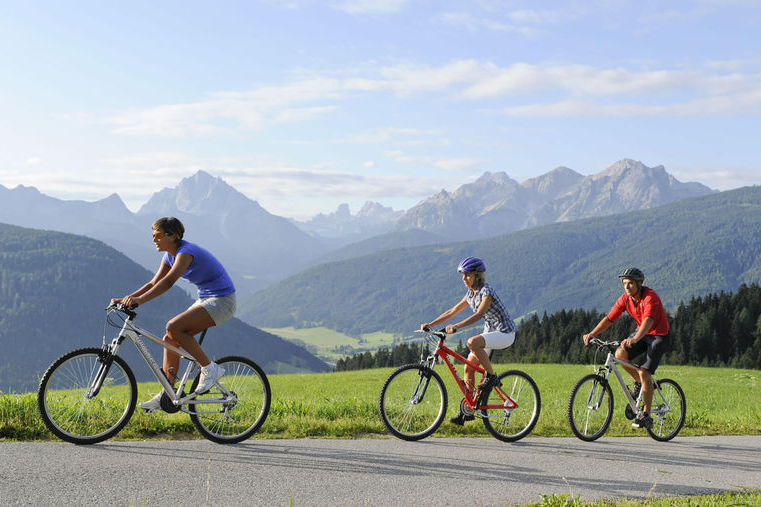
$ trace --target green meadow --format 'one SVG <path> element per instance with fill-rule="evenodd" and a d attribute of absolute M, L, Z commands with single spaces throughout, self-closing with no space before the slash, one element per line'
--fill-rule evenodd
<path fill-rule="evenodd" d="M 357 371 L 314 374 L 282 374 L 269 376 L 273 394 L 271 409 L 267 420 L 255 438 L 379 438 L 387 434 L 378 414 L 377 399 L 383 382 L 393 369 L 383 368 Z M 673 378 L 683 387 L 687 402 L 687 417 L 680 436 L 711 435 L 738 435 L 761 434 L 761 406 L 757 403 L 760 371 L 753 370 L 663 365 L 658 371 L 659 378 Z M 496 370 L 520 369 L 530 374 L 536 381 L 541 392 L 542 406 L 540 420 L 530 436 L 572 436 L 566 418 L 566 405 L 571 388 L 582 375 L 593 371 L 590 365 L 528 364 L 505 364 L 496 366 Z M 43 425 L 39 416 L 34 393 L 0 395 L 0 438 L 12 440 L 46 440 L 54 438 Z M 138 408 L 132 418 L 116 439 L 153 439 L 201 438 L 185 413 L 144 414 Z M 623 395 L 614 386 L 616 414 L 606 436 L 633 436 L 642 430 L 633 429 L 623 414 Z M 481 422 L 477 420 L 460 427 L 445 422 L 433 436 L 489 436 Z M 448 417 L 456 413 L 462 395 L 446 369 L 439 364 L 436 369 L 445 381 L 449 394 Z M 139 384 L 139 401 L 145 400 L 160 389 L 157 383 Z"/>
<path fill-rule="evenodd" d="M 262 328 L 262 330 L 278 336 L 302 346 L 326 362 L 333 364 L 339 359 L 366 351 L 374 352 L 380 348 L 384 347 L 389 349 L 401 342 L 402 338 L 391 333 L 378 332 L 363 334 L 359 337 L 353 337 L 325 327 L 304 328 L 287 327 L 283 328 Z M 416 337 L 407 337 L 407 341 L 420 340 L 420 335 Z"/>

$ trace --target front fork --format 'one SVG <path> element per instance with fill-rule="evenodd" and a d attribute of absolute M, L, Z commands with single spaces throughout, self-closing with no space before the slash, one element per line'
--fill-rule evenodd
<path fill-rule="evenodd" d="M 91 399 L 97 396 L 107 376 L 113 362 L 113 358 L 119 345 L 124 338 L 122 337 L 115 337 L 109 346 L 104 343 L 98 355 L 98 359 L 99 367 L 93 378 L 86 396 L 87 399 Z"/>

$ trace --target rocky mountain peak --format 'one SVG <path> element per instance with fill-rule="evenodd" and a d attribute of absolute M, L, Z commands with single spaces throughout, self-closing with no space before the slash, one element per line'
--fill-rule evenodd
<path fill-rule="evenodd" d="M 151 196 L 148 202 L 139 209 L 138 214 L 163 214 L 218 215 L 227 213 L 234 209 L 245 209 L 252 212 L 269 214 L 255 202 L 225 182 L 222 178 L 213 176 L 204 171 L 200 170 L 196 173 L 181 180 L 176 188 L 165 188 Z"/>

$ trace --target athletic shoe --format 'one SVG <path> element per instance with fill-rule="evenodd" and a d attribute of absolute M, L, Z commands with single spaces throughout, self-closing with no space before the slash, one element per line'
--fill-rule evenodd
<path fill-rule="evenodd" d="M 214 383 L 221 378 L 225 373 L 226 370 L 213 361 L 207 365 L 201 367 L 201 375 L 198 381 L 198 385 L 196 388 L 196 394 L 203 394 L 214 386 Z"/>
<path fill-rule="evenodd" d="M 632 423 L 632 426 L 640 428 L 651 429 L 653 423 L 652 419 L 648 413 L 640 412 L 637 416 Z"/>
<path fill-rule="evenodd" d="M 156 395 L 148 401 L 140 403 L 139 406 L 142 409 L 147 413 L 152 413 L 157 411 L 162 410 L 160 401 L 163 393 L 161 392 Z"/>
<path fill-rule="evenodd" d="M 486 391 L 493 388 L 501 385 L 499 378 L 496 374 L 489 374 L 487 373 L 485 378 L 482 382 L 477 388 L 482 391 Z"/>
<path fill-rule="evenodd" d="M 454 424 L 461 426 L 463 426 L 465 421 L 470 421 L 474 420 L 474 415 L 468 415 L 464 414 L 460 411 L 457 416 L 450 418 L 449 421 Z"/>

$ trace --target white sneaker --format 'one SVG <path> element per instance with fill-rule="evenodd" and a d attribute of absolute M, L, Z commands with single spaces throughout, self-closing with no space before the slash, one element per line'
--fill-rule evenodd
<path fill-rule="evenodd" d="M 139 406 L 142 409 L 147 413 L 152 413 L 156 411 L 161 410 L 161 406 L 160 402 L 163 392 L 160 392 L 148 401 L 140 403 Z"/>
<path fill-rule="evenodd" d="M 220 378 L 225 374 L 225 370 L 214 362 L 209 363 L 206 367 L 202 367 L 201 370 L 199 382 L 195 391 L 196 394 L 202 394 L 209 390 L 217 381 Z"/>

